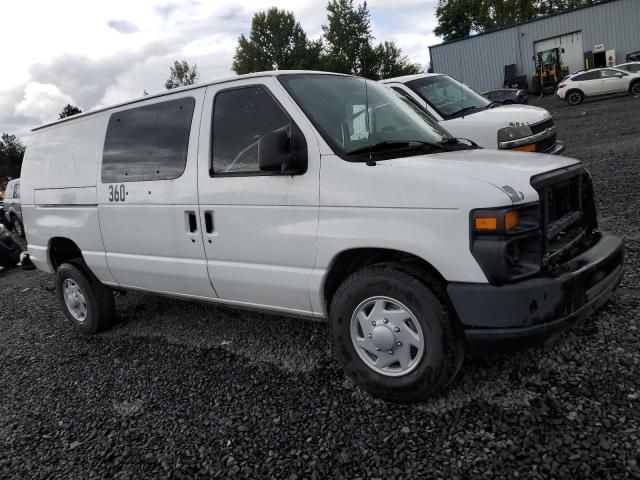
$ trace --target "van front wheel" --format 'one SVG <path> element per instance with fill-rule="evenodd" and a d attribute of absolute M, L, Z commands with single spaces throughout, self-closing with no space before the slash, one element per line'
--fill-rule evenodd
<path fill-rule="evenodd" d="M 79 261 L 75 263 L 64 263 L 57 268 L 56 285 L 56 291 L 58 300 L 67 318 L 77 332 L 84 334 L 94 334 L 111 326 L 115 312 L 115 304 L 112 291 L 103 285 L 91 274 L 89 270 L 84 268 L 84 262 Z"/>
<path fill-rule="evenodd" d="M 355 383 L 373 395 L 391 401 L 414 401 L 432 396 L 447 386 L 459 370 L 464 354 L 464 341 L 444 301 L 428 281 L 403 268 L 401 264 L 381 264 L 371 266 L 353 274 L 345 280 L 334 296 L 330 310 L 331 329 L 335 353 L 343 365 L 346 373 Z"/>

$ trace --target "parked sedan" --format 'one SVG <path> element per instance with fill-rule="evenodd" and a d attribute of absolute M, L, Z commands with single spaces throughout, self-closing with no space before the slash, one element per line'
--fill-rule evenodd
<path fill-rule="evenodd" d="M 638 62 L 630 62 L 618 65 L 615 66 L 615 68 L 623 70 L 628 72 L 635 73 L 639 73 L 640 71 L 640 61 L 636 61 Z"/>
<path fill-rule="evenodd" d="M 628 92 L 635 95 L 640 95 L 640 73 L 634 73 L 611 67 L 609 68 L 600 68 L 574 74 L 566 78 L 558 85 L 557 96 L 573 106 L 581 104 L 586 97 Z"/>
<path fill-rule="evenodd" d="M 516 89 L 501 89 L 482 93 L 480 95 L 492 102 L 504 105 L 517 104 L 524 104 L 528 103 L 528 95 L 526 90 Z"/>

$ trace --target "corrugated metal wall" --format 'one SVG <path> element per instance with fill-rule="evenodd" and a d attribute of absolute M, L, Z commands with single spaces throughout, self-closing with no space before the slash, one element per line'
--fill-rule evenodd
<path fill-rule="evenodd" d="M 577 31 L 582 31 L 583 48 L 586 52 L 593 49 L 595 45 L 604 44 L 606 49 L 615 49 L 618 64 L 623 62 L 626 54 L 632 51 L 640 50 L 640 0 L 618 0 L 570 12 L 502 30 L 440 45 L 429 47 L 431 60 L 435 72 L 448 74 L 479 91 L 490 90 L 503 87 L 504 65 L 513 63 L 517 64 L 517 75 L 527 75 L 530 83 L 533 68 L 534 42 Z"/>

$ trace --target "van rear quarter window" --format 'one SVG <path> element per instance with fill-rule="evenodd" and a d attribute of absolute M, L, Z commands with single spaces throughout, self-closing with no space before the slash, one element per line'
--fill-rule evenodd
<path fill-rule="evenodd" d="M 158 180 L 168 180 L 180 177 L 185 170 L 192 119 L 195 106 L 195 98 L 187 97 L 117 112 L 111 115 L 107 129 L 103 152 L 101 178 L 104 183 Z"/>

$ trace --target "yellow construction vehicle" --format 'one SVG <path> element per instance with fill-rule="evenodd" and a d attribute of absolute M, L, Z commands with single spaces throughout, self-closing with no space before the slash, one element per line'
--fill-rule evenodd
<path fill-rule="evenodd" d="M 554 93 L 558 84 L 569 72 L 568 68 L 562 66 L 561 57 L 561 53 L 564 53 L 564 49 L 558 48 L 554 48 L 548 50 L 542 51 L 533 56 L 535 64 L 535 71 L 532 76 L 532 90 L 535 95 L 545 94 L 545 95 Z"/>

